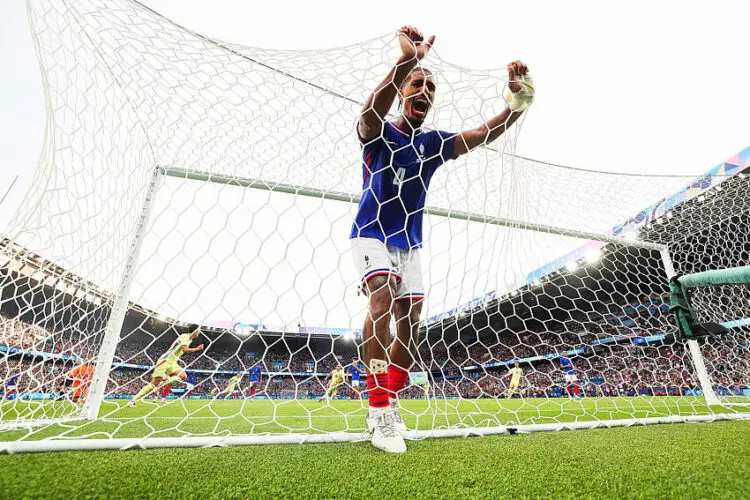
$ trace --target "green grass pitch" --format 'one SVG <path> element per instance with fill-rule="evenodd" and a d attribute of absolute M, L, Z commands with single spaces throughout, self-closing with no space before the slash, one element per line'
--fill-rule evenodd
<path fill-rule="evenodd" d="M 409 450 L 404 456 L 390 456 L 372 449 L 367 442 L 311 445 L 252 446 L 220 449 L 162 449 L 143 451 L 69 452 L 0 456 L 0 498 L 236 498 L 493 497 L 601 498 L 606 497 L 681 498 L 741 498 L 750 490 L 750 421 L 642 426 L 608 429 L 414 441 L 407 442 Z M 92 423 L 72 422 L 46 428 L 35 433 L 20 429 L 0 433 L 0 439 L 39 439 L 57 434 L 73 437 L 96 437 L 97 432 L 107 432 L 115 437 L 204 435 L 236 433 L 362 431 L 365 411 L 360 401 L 336 401 L 328 405 L 311 401 L 221 401 L 191 400 L 159 405 L 145 402 L 134 409 L 107 402 L 102 411 L 105 420 Z M 660 416 L 672 413 L 702 414 L 708 411 L 699 398 L 611 398 L 613 399 L 499 401 L 403 401 L 406 424 L 423 429 L 451 425 L 480 425 Z M 5 402 L 0 409 L 4 420 L 30 414 L 63 416 L 71 409 L 68 403 Z"/>

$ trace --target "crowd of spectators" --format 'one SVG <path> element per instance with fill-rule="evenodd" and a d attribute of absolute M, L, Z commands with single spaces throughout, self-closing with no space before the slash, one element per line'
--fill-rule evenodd
<path fill-rule="evenodd" d="M 686 393 L 700 387 L 687 351 L 672 340 L 638 345 L 625 341 L 594 345 L 594 341 L 604 338 L 648 336 L 667 330 L 670 320 L 661 297 L 645 297 L 642 301 L 610 309 L 599 317 L 576 321 L 557 322 L 545 329 L 516 331 L 505 330 L 484 335 L 474 332 L 464 336 L 424 338 L 419 346 L 419 358 L 413 370 L 430 372 L 432 395 L 443 397 L 504 397 L 508 388 L 508 365 L 497 366 L 510 360 L 543 356 L 583 347 L 583 354 L 572 357 L 585 394 L 591 396 Z M 304 339 L 279 336 L 245 339 L 226 334 L 218 339 L 204 339 L 206 349 L 181 359 L 187 369 L 201 370 L 193 395 L 209 395 L 214 388 L 222 388 L 230 375 L 211 371 L 240 372 L 260 363 L 264 374 L 261 393 L 269 396 L 305 398 L 320 394 L 324 389 L 323 377 L 338 364 L 347 365 L 358 355 L 356 342 L 337 339 Z M 0 315 L 0 345 L 23 349 L 67 355 L 72 359 L 63 359 L 59 356 L 42 361 L 39 356 L 6 355 L 0 359 L 0 382 L 13 374 L 20 374 L 19 392 L 56 392 L 74 360 L 96 350 L 89 337 L 67 334 L 64 342 L 43 327 Z M 168 348 L 174 338 L 174 332 L 157 336 L 145 333 L 125 337 L 118 344 L 107 388 L 109 394 L 133 395 L 148 381 L 149 373 L 144 367 L 150 367 Z M 750 336 L 738 331 L 729 336 L 712 338 L 702 344 L 704 358 L 713 384 L 723 388 L 750 388 Z M 522 387 L 527 398 L 559 395 L 564 382 L 557 358 L 521 362 L 525 375 Z M 413 387 L 404 392 L 403 397 L 423 397 L 424 388 Z"/>

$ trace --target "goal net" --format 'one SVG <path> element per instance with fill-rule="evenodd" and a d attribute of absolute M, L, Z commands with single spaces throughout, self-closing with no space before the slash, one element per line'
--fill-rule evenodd
<path fill-rule="evenodd" d="M 280 51 L 230 44 L 189 31 L 132 0 L 30 1 L 30 26 L 41 66 L 47 106 L 45 142 L 32 186 L 0 241 L 0 379 L 4 385 L 0 411 L 0 451 L 366 440 L 367 389 L 352 382 L 350 367 L 362 366 L 361 335 L 368 308 L 353 261 L 349 234 L 362 190 L 362 151 L 354 128 L 368 95 L 393 66 L 400 52 L 395 33 L 339 49 Z M 728 335 L 701 339 L 698 350 L 677 337 L 668 309 L 669 279 L 677 272 L 728 267 L 744 261 L 747 207 L 740 207 L 748 150 L 701 178 L 616 174 L 567 168 L 514 155 L 521 120 L 497 140 L 439 168 L 428 190 L 422 263 L 426 295 L 412 375 L 397 399 L 411 438 L 745 417 L 744 409 L 708 403 L 707 390 L 724 398 L 749 389 L 747 301 L 732 291 L 710 300 L 704 308 L 740 325 Z M 425 127 L 455 132 L 480 125 L 506 107 L 507 72 L 470 70 L 442 60 L 436 47 L 421 64 L 433 72 L 438 90 Z M 179 339 L 195 331 L 191 345 L 205 348 L 179 357 L 175 371 L 185 375 L 153 389 L 147 386 Z M 347 372 L 343 383 L 325 400 L 329 373 L 339 365 Z M 517 364 L 524 371 L 516 387 L 508 371 Z"/>

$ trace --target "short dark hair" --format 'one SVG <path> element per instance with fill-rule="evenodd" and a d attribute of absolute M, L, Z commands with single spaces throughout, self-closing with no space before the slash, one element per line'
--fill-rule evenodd
<path fill-rule="evenodd" d="M 430 69 L 419 66 L 416 66 L 409 72 L 402 83 L 401 87 L 402 89 L 404 85 L 411 80 L 412 75 L 416 72 L 422 72 L 426 75 L 432 76 L 434 75 L 432 71 Z"/>

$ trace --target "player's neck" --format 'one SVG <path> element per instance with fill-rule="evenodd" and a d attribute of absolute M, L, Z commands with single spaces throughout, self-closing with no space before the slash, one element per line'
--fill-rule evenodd
<path fill-rule="evenodd" d="M 394 126 L 398 128 L 403 133 L 410 136 L 418 134 L 421 132 L 421 123 L 413 123 L 407 120 L 402 113 L 398 119 L 392 122 Z"/>

